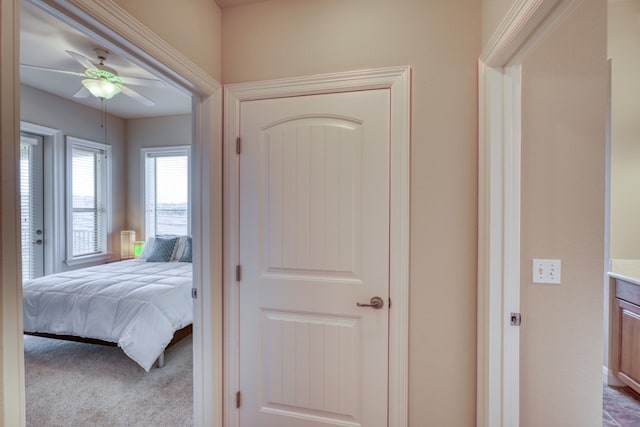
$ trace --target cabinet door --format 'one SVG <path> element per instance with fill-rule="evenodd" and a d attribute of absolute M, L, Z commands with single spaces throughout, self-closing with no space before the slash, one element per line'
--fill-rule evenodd
<path fill-rule="evenodd" d="M 620 300 L 618 300 L 620 317 L 619 319 L 620 323 L 619 360 L 619 369 L 622 379 L 627 383 L 634 388 L 640 387 L 640 307 Z"/>

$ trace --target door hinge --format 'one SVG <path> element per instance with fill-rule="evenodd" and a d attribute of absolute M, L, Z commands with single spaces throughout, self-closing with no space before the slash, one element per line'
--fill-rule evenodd
<path fill-rule="evenodd" d="M 191 295 L 193 299 L 197 299 L 198 295 L 197 288 L 192 288 L 191 293 Z"/>
<path fill-rule="evenodd" d="M 236 268 L 236 282 L 240 282 L 242 277 L 242 269 L 241 265 L 237 265 Z"/>
<path fill-rule="evenodd" d="M 521 324 L 521 314 L 512 312 L 510 315 L 510 322 L 512 326 L 520 326 Z"/>
<path fill-rule="evenodd" d="M 241 152 L 241 138 L 239 137 L 237 137 L 236 142 L 236 152 L 239 156 Z"/>
<path fill-rule="evenodd" d="M 240 408 L 241 404 L 241 393 L 242 392 L 238 391 L 236 393 L 236 408 Z"/>

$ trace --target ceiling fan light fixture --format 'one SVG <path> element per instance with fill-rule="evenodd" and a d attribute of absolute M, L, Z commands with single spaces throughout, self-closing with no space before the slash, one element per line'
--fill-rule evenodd
<path fill-rule="evenodd" d="M 116 95 L 121 92 L 121 88 L 119 84 L 115 82 L 110 81 L 106 79 L 83 79 L 82 82 L 83 86 L 87 88 L 92 95 L 98 98 L 106 99 L 110 99 Z"/>

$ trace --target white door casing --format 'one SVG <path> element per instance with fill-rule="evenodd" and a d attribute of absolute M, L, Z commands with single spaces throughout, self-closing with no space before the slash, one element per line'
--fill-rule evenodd
<path fill-rule="evenodd" d="M 225 88 L 225 130 L 227 184 L 225 201 L 227 222 L 225 238 L 227 252 L 225 283 L 226 328 L 225 405 L 225 426 L 239 426 L 241 421 L 236 405 L 236 395 L 243 372 L 239 362 L 239 334 L 241 326 L 239 306 L 241 288 L 247 280 L 246 264 L 243 260 L 243 279 L 239 286 L 235 283 L 235 267 L 240 261 L 239 219 L 242 212 L 239 191 L 242 161 L 235 153 L 236 137 L 241 134 L 241 114 L 243 102 L 254 100 L 265 100 L 303 95 L 388 89 L 390 112 L 389 181 L 390 195 L 389 224 L 389 295 L 394 307 L 389 311 L 389 352 L 388 391 L 389 395 L 388 414 L 380 425 L 406 426 L 408 418 L 407 405 L 408 369 L 408 221 L 409 133 L 409 69 L 405 67 L 387 69 L 335 74 L 246 84 L 230 85 Z M 352 331 L 353 320 L 364 313 L 344 317 L 336 314 L 329 322 L 327 315 L 314 317 L 310 325 L 301 325 L 300 318 L 308 323 L 313 307 L 308 305 L 307 310 L 264 310 L 259 316 L 269 316 L 270 320 L 264 323 L 266 330 L 255 328 L 254 334 L 271 333 L 277 324 L 280 331 L 306 331 L 298 336 L 312 336 L 321 327 L 330 330 Z M 339 313 L 340 306 L 355 305 L 356 301 L 367 302 L 374 295 L 368 291 L 346 301 L 335 301 L 336 309 L 329 314 Z M 329 279 L 338 283 L 351 281 L 335 271 Z M 376 310 L 362 307 L 366 316 L 376 316 Z M 312 418 L 319 412 L 307 411 L 307 420 Z M 283 275 L 276 270 L 263 275 Z M 282 409 L 287 405 L 272 405 L 273 408 Z M 301 274 L 289 274 L 295 281 Z M 348 420 L 342 418 L 343 425 L 358 425 L 346 424 Z M 241 405 L 248 404 L 244 397 Z M 254 389 L 259 384 L 255 380 Z"/>
<path fill-rule="evenodd" d="M 529 52 L 566 17 L 581 0 L 516 0 L 482 52 L 479 61 L 479 121 L 478 298 L 476 423 L 478 427 L 517 427 L 519 423 L 519 329 L 510 325 L 510 313 L 520 311 L 520 124 L 522 113 L 520 97 L 521 85 L 521 64 Z"/>
<path fill-rule="evenodd" d="M 242 268 L 242 278 L 239 284 L 241 426 L 322 426 L 333 425 L 383 427 L 387 425 L 389 247 L 389 89 L 372 90 L 242 102 L 240 109 L 241 122 L 239 261 Z M 382 298 L 383 308 L 358 307 L 355 302 L 367 303 L 374 295 Z"/>

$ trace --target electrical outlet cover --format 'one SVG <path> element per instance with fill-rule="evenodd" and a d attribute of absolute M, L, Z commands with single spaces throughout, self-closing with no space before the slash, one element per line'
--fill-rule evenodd
<path fill-rule="evenodd" d="M 532 279 L 533 283 L 552 284 L 561 284 L 561 260 L 557 259 L 533 259 L 532 266 Z"/>

